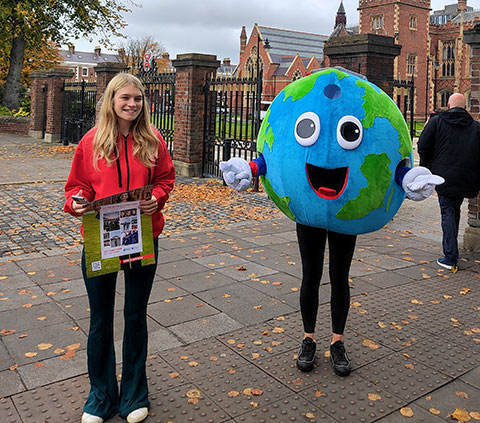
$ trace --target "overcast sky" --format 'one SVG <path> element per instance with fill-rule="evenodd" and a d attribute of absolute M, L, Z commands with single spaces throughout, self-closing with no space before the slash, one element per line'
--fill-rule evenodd
<path fill-rule="evenodd" d="M 136 38 L 151 36 L 169 52 L 171 59 L 182 53 L 203 53 L 216 55 L 219 60 L 229 56 L 233 64 L 237 64 L 239 59 L 239 38 L 242 26 L 245 24 L 248 38 L 255 23 L 260 25 L 326 35 L 331 33 L 334 26 L 336 13 L 340 4 L 340 0 L 191 0 L 135 0 L 141 7 L 131 6 L 131 12 L 125 15 L 125 19 L 128 24 L 124 31 L 124 35 Z M 347 26 L 358 24 L 358 0 L 343 0 L 347 18 Z M 97 43 L 95 39 L 91 44 L 88 40 L 72 40 L 77 51 L 92 51 Z M 433 10 L 443 9 L 444 5 L 457 3 L 457 0 L 431 0 L 431 6 Z M 468 0 L 467 4 L 480 10 L 480 0 Z"/>

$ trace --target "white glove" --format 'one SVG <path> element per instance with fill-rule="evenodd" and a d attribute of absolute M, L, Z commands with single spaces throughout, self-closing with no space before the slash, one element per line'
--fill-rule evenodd
<path fill-rule="evenodd" d="M 409 170 L 405 175 L 402 182 L 402 186 L 408 198 L 415 201 L 421 201 L 429 197 L 434 192 L 436 184 L 437 186 L 445 182 L 444 178 L 432 174 L 428 168 L 418 166 Z"/>
<path fill-rule="evenodd" d="M 228 186 L 238 191 L 243 191 L 249 188 L 251 184 L 252 180 L 252 174 L 251 169 L 247 161 L 241 158 L 233 158 L 225 162 L 220 162 L 220 169 L 222 172 L 224 180 Z"/>

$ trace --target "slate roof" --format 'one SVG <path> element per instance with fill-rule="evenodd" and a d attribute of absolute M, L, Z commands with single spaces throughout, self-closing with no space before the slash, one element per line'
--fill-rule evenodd
<path fill-rule="evenodd" d="M 271 46 L 269 53 L 274 63 L 282 63 L 281 58 L 285 56 L 295 57 L 298 53 L 302 58 L 315 56 L 320 61 L 323 57 L 323 43 L 328 40 L 328 36 L 324 35 L 274 28 L 262 26 L 258 26 L 261 36 L 264 41 L 268 39 Z"/>
<path fill-rule="evenodd" d="M 90 52 L 76 51 L 72 54 L 69 50 L 60 50 L 59 53 L 60 57 L 60 61 L 65 64 L 88 65 L 92 67 L 100 63 L 109 62 L 122 62 L 121 57 L 117 54 L 111 54 L 101 53 L 99 57 L 95 52 Z"/>

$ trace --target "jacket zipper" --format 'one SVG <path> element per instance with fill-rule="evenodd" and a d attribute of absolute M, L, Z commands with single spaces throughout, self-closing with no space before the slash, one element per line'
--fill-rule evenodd
<path fill-rule="evenodd" d="M 128 154 L 127 143 L 128 135 L 124 135 L 124 139 L 125 157 L 127 173 L 127 191 L 129 191 L 130 177 L 129 163 L 128 158 Z"/>

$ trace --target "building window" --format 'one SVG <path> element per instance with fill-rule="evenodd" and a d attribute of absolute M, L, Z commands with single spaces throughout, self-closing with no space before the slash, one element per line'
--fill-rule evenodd
<path fill-rule="evenodd" d="M 303 76 L 301 71 L 298 68 L 294 73 L 292 80 L 293 81 L 295 81 L 299 79 Z"/>
<path fill-rule="evenodd" d="M 383 15 L 377 15 L 372 17 L 372 30 L 378 30 L 383 29 Z"/>
<path fill-rule="evenodd" d="M 442 64 L 442 76 L 447 77 L 453 77 L 455 74 L 455 41 L 451 40 L 453 41 L 448 41 L 443 43 L 442 59 L 443 63 Z"/>
<path fill-rule="evenodd" d="M 443 108 L 447 108 L 448 104 L 449 97 L 453 94 L 452 93 L 450 90 L 446 90 L 441 93 L 441 107 Z"/>
<path fill-rule="evenodd" d="M 86 67 L 82 68 L 82 77 L 87 77 L 88 75 L 88 68 L 84 68 Z"/>
<path fill-rule="evenodd" d="M 411 30 L 417 30 L 417 23 L 418 19 L 416 15 L 410 15 L 409 25 Z"/>
<path fill-rule="evenodd" d="M 407 58 L 407 74 L 411 76 L 411 75 L 415 75 L 416 71 L 416 62 L 417 56 L 414 54 L 409 54 Z"/>

